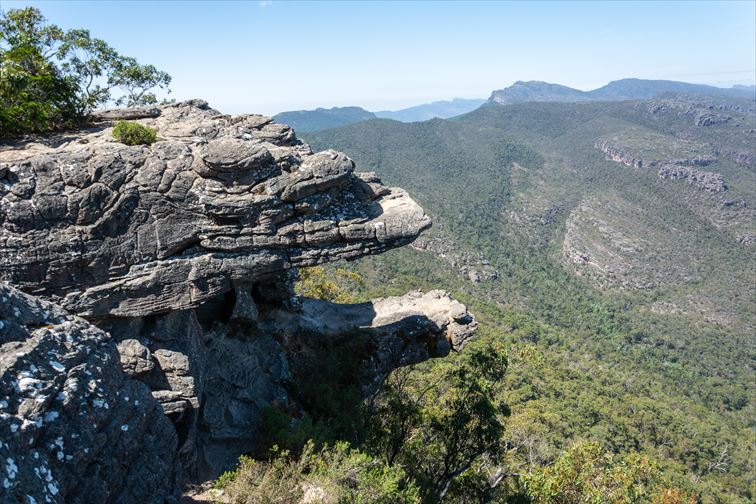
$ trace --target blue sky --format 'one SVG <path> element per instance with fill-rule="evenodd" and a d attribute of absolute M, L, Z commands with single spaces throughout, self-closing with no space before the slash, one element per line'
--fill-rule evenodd
<path fill-rule="evenodd" d="M 219 110 L 230 113 L 253 112 L 269 114 L 292 109 L 356 105 L 372 110 L 394 109 L 452 97 L 487 98 L 492 90 L 505 87 L 517 80 L 545 80 L 587 90 L 624 77 L 668 79 L 717 84 L 752 83 L 756 77 L 756 1 L 674 2 L 319 2 L 251 1 L 247 2 L 33 1 L 0 0 L 2 10 L 35 4 L 50 21 L 64 28 L 85 27 L 123 53 L 157 66 L 173 75 L 172 96 L 178 99 L 202 97 Z"/>

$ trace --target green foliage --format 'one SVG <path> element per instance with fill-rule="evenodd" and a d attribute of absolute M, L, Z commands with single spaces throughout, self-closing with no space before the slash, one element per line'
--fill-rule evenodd
<path fill-rule="evenodd" d="M 350 292 L 359 287 L 363 281 L 359 274 L 340 268 L 331 269 L 327 272 L 322 265 L 300 269 L 298 281 L 295 286 L 296 293 L 306 297 L 338 303 L 350 303 L 356 301 Z"/>
<path fill-rule="evenodd" d="M 91 110 L 112 100 L 117 104 L 137 105 L 157 103 L 157 97 L 149 90 L 157 88 L 167 89 L 171 79 L 169 75 L 150 65 L 141 65 L 133 58 L 123 56 L 101 39 L 93 38 L 87 30 L 75 29 L 65 31 L 55 25 L 49 24 L 37 8 L 28 7 L 21 9 L 11 9 L 0 14 L 0 128 L 0 136 L 42 132 L 77 125 L 84 121 Z M 121 96 L 113 96 L 116 90 L 121 90 Z"/>
<path fill-rule="evenodd" d="M 434 501 L 442 500 L 455 480 L 484 457 L 488 463 L 495 462 L 502 455 L 504 420 L 510 413 L 509 408 L 495 399 L 495 392 L 506 371 L 507 359 L 503 350 L 495 345 L 488 345 L 471 351 L 451 367 L 437 366 L 426 384 L 419 386 L 408 376 L 412 370 L 398 370 L 393 373 L 376 402 L 374 436 L 371 443 L 377 451 L 383 450 L 387 463 L 402 463 L 408 467 Z"/>
<path fill-rule="evenodd" d="M 523 481 L 527 494 L 535 504 L 570 504 L 580 502 L 600 504 L 626 504 L 648 502 L 662 502 L 676 494 L 678 498 L 682 498 L 681 502 L 697 502 L 694 495 L 685 496 L 679 489 L 671 490 L 665 487 L 660 468 L 656 462 L 634 453 L 629 453 L 619 457 L 607 452 L 597 443 L 584 443 L 575 445 L 563 453 L 553 465 L 535 471 L 523 477 Z"/>
<path fill-rule="evenodd" d="M 413 484 L 401 467 L 396 466 L 390 467 L 344 442 L 316 449 L 312 442 L 305 444 L 299 457 L 291 457 L 288 451 L 273 450 L 271 459 L 267 461 L 257 461 L 247 458 L 240 459 L 240 466 L 232 473 L 227 473 L 218 484 L 235 504 L 297 503 L 305 499 L 309 502 L 340 504 L 420 504 L 419 489 Z"/>
<path fill-rule="evenodd" d="M 399 369 L 392 374 L 376 397 L 368 405 L 362 404 L 358 390 L 349 388 L 359 364 L 359 352 L 347 346 L 317 356 L 318 372 L 304 371 L 295 381 L 296 396 L 309 414 L 296 420 L 276 407 L 269 407 L 263 413 L 264 432 L 269 445 L 286 447 L 287 464 L 273 461 L 270 466 L 246 465 L 273 471 L 278 478 L 294 478 L 290 489 L 274 488 L 283 495 L 294 495 L 302 478 L 296 474 L 300 471 L 311 473 L 313 464 L 332 465 L 336 471 L 342 470 L 331 454 L 334 449 L 343 455 L 348 445 L 339 439 L 351 439 L 353 445 L 359 445 L 363 462 L 382 469 L 378 472 L 366 473 L 348 502 L 404 502 L 383 499 L 376 488 L 385 488 L 388 496 L 405 487 L 412 489 L 412 501 L 439 502 L 451 495 L 451 501 L 474 501 L 481 495 L 493 495 L 487 478 L 480 478 L 480 467 L 494 467 L 503 454 L 504 421 L 510 413 L 506 405 L 494 399 L 507 367 L 506 354 L 498 344 L 484 346 L 433 370 L 430 375 L 414 367 Z M 269 485 L 259 472 L 254 476 L 235 486 L 239 492 Z M 238 480 L 235 475 L 224 475 L 215 484 L 227 489 L 229 477 Z"/>
<path fill-rule="evenodd" d="M 157 140 L 157 135 L 156 130 L 135 122 L 125 121 L 122 120 L 117 123 L 113 129 L 113 137 L 119 141 L 127 145 L 149 145 L 153 143 Z"/>
<path fill-rule="evenodd" d="M 747 150 L 746 138 L 734 124 L 700 128 L 679 114 L 648 113 L 648 103 L 530 104 L 483 108 L 454 120 L 406 124 L 377 120 L 303 136 L 317 149 L 334 148 L 348 153 L 362 169 L 376 171 L 388 184 L 405 187 L 435 220 L 428 236 L 449 247 L 451 259 L 487 260 L 498 273 L 498 280 L 473 284 L 434 254 L 403 249 L 359 260 L 350 267 L 365 279 L 355 295 L 361 298 L 400 294 L 409 289 L 445 288 L 465 303 L 480 321 L 480 345 L 493 340 L 512 346 L 510 369 L 495 397 L 512 408 L 503 437 L 510 447 L 502 463 L 507 474 L 526 474 L 553 463 L 574 439 L 592 440 L 619 457 L 634 451 L 657 462 L 676 488 L 691 486 L 702 502 L 749 502 L 756 498 L 753 465 L 754 439 L 752 378 L 754 251 L 736 243 L 734 233 L 753 234 L 746 210 L 726 214 L 719 199 L 677 184 L 660 184 L 655 171 L 634 170 L 606 160 L 593 142 L 618 134 L 653 152 L 690 145 Z M 563 252 L 567 221 L 586 201 L 597 217 L 583 232 L 586 240 L 604 244 L 601 228 L 611 227 L 617 241 L 624 236 L 641 237 L 644 247 L 635 251 L 637 272 L 660 280 L 659 286 L 642 290 L 603 287 L 577 274 Z M 751 172 L 721 157 L 712 169 L 734 181 L 729 191 L 750 203 L 756 193 Z M 437 360 L 423 368 L 427 376 L 446 364 Z M 686 307 L 678 313 L 659 310 L 658 306 Z M 738 117 L 744 123 L 755 126 L 753 117 Z M 428 382 L 419 375 L 417 388 Z"/>
<path fill-rule="evenodd" d="M 52 129 L 71 125 L 71 118 L 75 116 L 76 110 L 75 94 L 76 90 L 75 82 L 66 76 L 44 56 L 43 50 L 51 39 L 59 35 L 53 27 L 38 27 L 43 21 L 39 12 L 33 9 L 24 9 L 20 11 L 11 11 L 0 18 L 0 136 L 30 132 L 44 132 Z"/>
<path fill-rule="evenodd" d="M 443 500 L 452 487 L 456 498 L 467 496 L 472 488 L 472 478 L 461 478 L 475 464 L 493 464 L 502 453 L 504 421 L 509 414 L 508 408 L 494 399 L 494 391 L 506 371 L 506 357 L 501 348 L 490 345 L 465 355 L 446 366 L 440 366 L 427 373 L 416 371 L 415 366 L 394 371 L 369 406 L 370 412 L 365 449 L 381 459 L 390 467 L 399 466 L 407 468 L 408 474 L 419 484 L 425 502 L 437 502 Z"/>
<path fill-rule="evenodd" d="M 122 57 L 116 61 L 108 81 L 110 85 L 121 89 L 125 94 L 114 101 L 118 105 L 125 105 L 129 107 L 140 105 L 158 104 L 157 95 L 149 90 L 157 88 L 166 88 L 171 80 L 170 75 L 158 69 L 152 65 L 141 65 L 132 57 Z"/>

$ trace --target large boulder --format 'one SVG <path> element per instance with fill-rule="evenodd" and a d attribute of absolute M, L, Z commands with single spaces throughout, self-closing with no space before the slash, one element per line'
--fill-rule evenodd
<path fill-rule="evenodd" d="M 0 502 L 7 503 L 161 503 L 172 500 L 177 487 L 178 465 L 175 430 L 147 386 L 130 378 L 122 370 L 116 345 L 108 334 L 53 304 L 24 294 L 0 282 L 0 462 Z"/>
<path fill-rule="evenodd" d="M 254 321 L 231 318 L 227 323 L 215 323 L 205 334 L 208 351 L 207 364 L 211 377 L 205 382 L 203 412 L 199 421 L 203 427 L 197 445 L 200 451 L 197 468 L 200 474 L 216 474 L 233 466 L 241 454 L 255 450 L 262 441 L 262 413 L 272 403 L 284 409 L 295 409 L 287 386 L 295 379 L 317 379 L 303 376 L 322 367 L 319 357 L 340 347 L 360 350 L 346 353 L 354 361 L 343 365 L 357 367 L 361 372 L 352 378 L 367 398 L 373 394 L 387 375 L 396 368 L 447 355 L 453 350 L 460 351 L 474 334 L 478 324 L 464 306 L 441 290 L 424 294 L 414 291 L 404 296 L 384 298 L 357 304 L 340 304 L 304 298 L 296 310 L 275 306 L 261 307 Z M 236 295 L 236 307 L 244 296 Z M 244 310 L 234 310 L 236 316 Z"/>

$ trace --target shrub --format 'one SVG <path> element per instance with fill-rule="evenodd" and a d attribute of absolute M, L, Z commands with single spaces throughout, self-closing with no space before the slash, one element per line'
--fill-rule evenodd
<path fill-rule="evenodd" d="M 528 495 L 535 504 L 570 504 L 578 502 L 587 502 L 600 504 L 617 503 L 626 504 L 644 502 L 685 504 L 698 502 L 696 496 L 677 488 L 669 489 L 662 470 L 657 462 L 645 456 L 634 453 L 615 455 L 603 449 L 598 442 L 579 443 L 563 452 L 553 465 L 537 469 L 522 478 Z"/>
<path fill-rule="evenodd" d="M 372 504 L 420 504 L 419 490 L 400 466 L 389 467 L 370 456 L 350 447 L 349 443 L 343 442 L 317 450 L 309 441 L 298 458 L 291 457 L 288 451 L 273 451 L 272 459 L 266 462 L 256 461 L 242 456 L 239 467 L 232 473 L 225 473 L 216 483 L 234 503 L 244 504 L 269 503 L 295 503 L 303 501 L 339 504 L 343 503 Z"/>
<path fill-rule="evenodd" d="M 123 121 L 119 121 L 113 129 L 113 136 L 119 141 L 127 145 L 149 145 L 155 142 L 157 138 L 156 130 L 142 125 L 135 122 Z"/>

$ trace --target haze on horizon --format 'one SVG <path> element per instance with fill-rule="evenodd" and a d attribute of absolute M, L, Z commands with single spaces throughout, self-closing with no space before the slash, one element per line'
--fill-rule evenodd
<path fill-rule="evenodd" d="M 288 2 L 281 1 L 219 2 L 109 2 L 1 0 L 2 10 L 34 5 L 52 22 L 64 28 L 86 28 L 121 52 L 172 74 L 172 97 L 178 100 L 199 97 L 208 100 L 212 106 L 226 113 L 257 112 L 271 115 L 286 110 L 355 105 L 371 110 L 398 109 L 426 102 L 455 98 L 487 98 L 493 90 L 508 86 L 518 80 L 540 80 L 588 90 L 622 78 L 666 79 L 725 86 L 756 82 L 756 1 L 680 2 Z"/>

